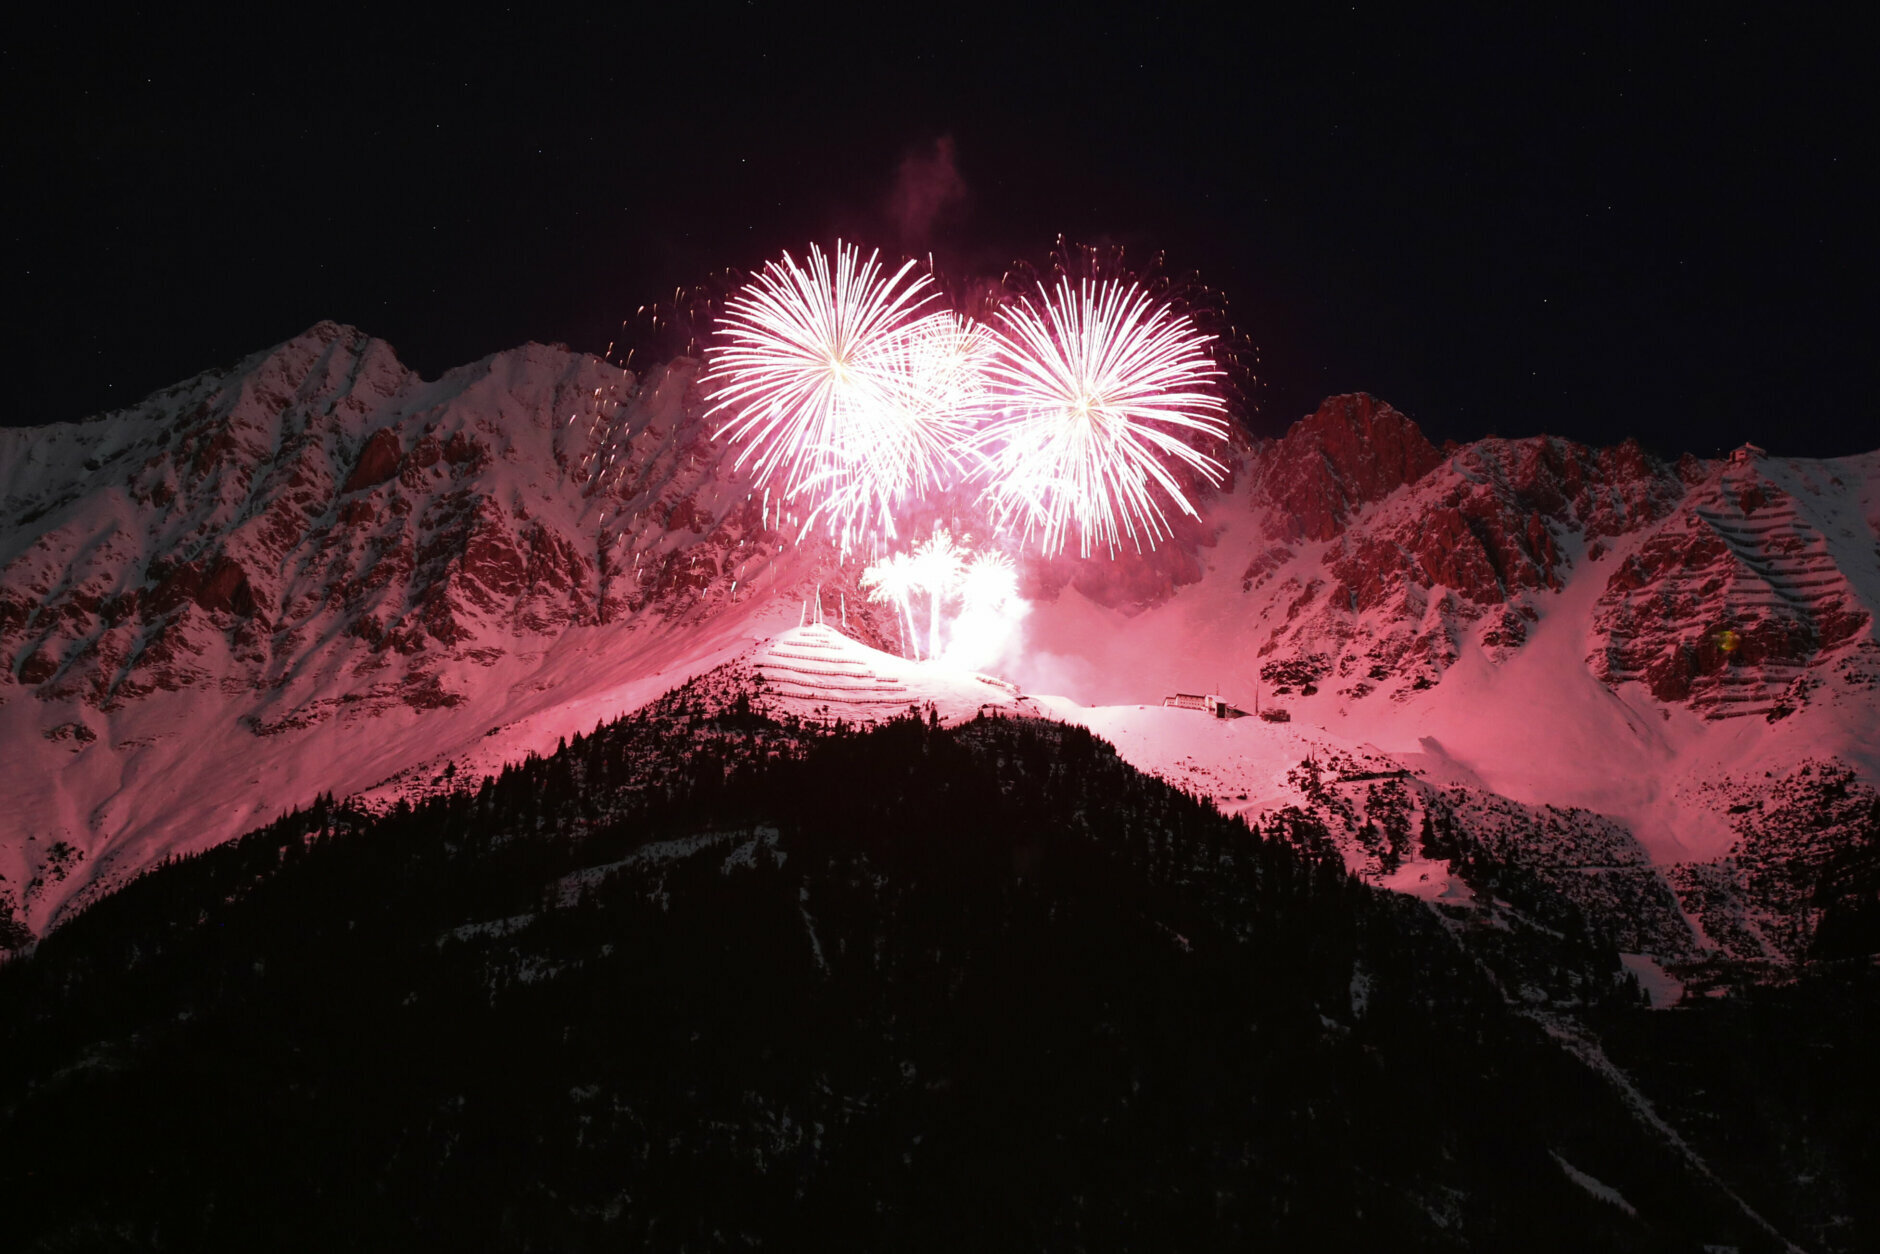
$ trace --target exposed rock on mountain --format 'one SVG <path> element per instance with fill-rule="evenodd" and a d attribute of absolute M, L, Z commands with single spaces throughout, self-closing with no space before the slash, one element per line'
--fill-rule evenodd
<path fill-rule="evenodd" d="M 1850 483 L 1831 466 L 1784 466 L 1747 456 L 1705 473 L 1668 525 L 1655 530 L 1613 571 L 1596 610 L 1594 670 L 1610 683 L 1642 681 L 1660 702 L 1687 702 L 1714 718 L 1753 716 L 1783 718 L 1804 703 L 1824 673 L 1866 673 L 1873 657 L 1873 605 L 1856 590 L 1854 578 L 1875 573 L 1864 541 L 1849 524 L 1864 483 Z"/>
<path fill-rule="evenodd" d="M 683 378 L 640 389 L 634 380 L 594 360 L 532 345 L 426 383 L 398 364 L 384 344 L 326 323 L 231 372 L 202 375 L 128 412 L 77 426 L 9 435 L 30 447 L 10 478 L 7 507 L 19 520 L 0 580 L 0 660 L 42 699 L 74 698 L 101 710 L 206 679 L 277 691 L 309 672 L 342 669 L 373 674 L 381 697 L 427 707 L 451 696 L 454 663 L 487 664 L 512 639 L 644 613 L 667 619 L 730 597 L 722 553 L 739 552 L 739 569 L 760 567 L 773 553 L 755 533 L 746 547 L 742 493 L 721 482 L 696 426 L 686 421 Z M 633 483 L 605 480 L 599 457 L 631 459 Z M 307 712 L 285 692 L 268 703 L 286 717 Z M 696 549 L 702 540 L 712 557 L 701 574 Z"/>
<path fill-rule="evenodd" d="M 740 619 L 757 587 L 791 579 L 785 541 L 762 526 L 759 506 L 706 440 L 688 362 L 657 369 L 645 381 L 568 351 L 528 345 L 427 382 L 399 364 L 387 346 L 352 329 L 324 323 L 275 349 L 160 392 L 135 408 L 82 423 L 0 433 L 0 719 L 10 744 L 60 724 L 81 727 L 100 742 L 92 761 L 44 761 L 45 778 L 13 781 L 1 847 L 10 884 L 42 881 L 29 913 L 44 919 L 58 900 L 25 844 L 67 840 L 123 875 L 170 850 L 219 840 L 312 790 L 355 790 L 533 709 L 633 677 L 649 636 Z M 552 655 L 579 639 L 579 653 L 604 648 L 623 663 L 559 675 Z"/>
<path fill-rule="evenodd" d="M 1350 692 L 1396 678 L 1427 688 L 1457 659 L 1470 629 L 1493 660 L 1520 646 L 1539 611 L 1536 593 L 1560 591 L 1571 572 L 1574 553 L 1596 553 L 1613 537 L 1663 517 L 1684 491 L 1674 472 L 1631 445 L 1600 451 L 1549 437 L 1481 441 L 1421 470 L 1429 446 L 1415 426 L 1394 411 L 1362 397 L 1334 399 L 1259 457 L 1274 467 L 1288 467 L 1286 447 L 1300 431 L 1310 429 L 1304 480 L 1270 471 L 1257 479 L 1265 532 L 1284 534 L 1286 518 L 1300 519 L 1289 538 L 1326 541 L 1323 551 L 1280 586 L 1287 596 L 1286 618 L 1272 628 L 1261 653 L 1318 653 L 1340 677 L 1359 676 Z M 1241 578 L 1249 591 L 1271 579 L 1294 556 L 1291 547 L 1270 545 L 1260 550 Z M 1382 442 L 1381 465 L 1340 472 L 1321 446 L 1340 448 L 1347 462 L 1374 436 Z M 1351 518 L 1353 500 L 1373 506 Z"/>
<path fill-rule="evenodd" d="M 1399 488 L 1415 482 L 1441 462 L 1442 456 L 1408 417 L 1365 393 L 1328 398 L 1315 413 L 1297 422 L 1283 438 L 1260 449 L 1249 471 L 1257 500 L 1267 505 L 1263 519 L 1268 535 L 1285 542 L 1327 541 L 1337 537 L 1354 511 L 1381 500 Z"/>
<path fill-rule="evenodd" d="M 894 613 L 857 590 L 860 562 L 798 538 L 787 508 L 753 487 L 710 436 L 691 363 L 681 359 L 636 378 L 595 359 L 533 344 L 424 381 L 359 331 L 325 323 L 282 345 L 88 422 L 0 432 L 0 738 L 16 768 L 0 781 L 0 894 L 35 931 L 161 857 L 213 845 L 316 795 L 419 793 L 554 743 L 805 621 L 818 595 L 846 636 L 891 653 L 901 645 Z M 1628 832 L 1650 869 L 1616 862 L 1593 880 L 1652 880 L 1627 899 L 1663 903 L 1695 892 L 1664 867 L 1724 858 L 1741 836 L 1707 780 L 1783 779 L 1808 761 L 1878 782 L 1880 457 L 1663 463 L 1632 444 L 1600 450 L 1545 436 L 1436 449 L 1409 418 L 1370 396 L 1333 397 L 1279 440 L 1232 442 L 1228 480 L 1152 552 L 1025 565 L 1029 614 L 993 669 L 1025 692 L 1133 708 L 1176 691 L 1216 691 L 1331 742 L 1421 763 L 1431 789 L 1460 787 L 1522 807 L 1553 805 Z M 989 529 L 966 489 L 921 513 L 987 545 L 1018 546 Z M 1168 765 L 1147 740 L 1132 761 L 1158 771 Z M 1303 792 L 1261 793 L 1267 806 L 1302 805 Z M 1480 813 L 1461 824 L 1497 850 Z"/>

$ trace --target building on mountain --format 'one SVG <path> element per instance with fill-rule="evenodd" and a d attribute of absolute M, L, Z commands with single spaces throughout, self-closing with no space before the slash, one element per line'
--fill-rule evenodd
<path fill-rule="evenodd" d="M 1756 460 L 1767 455 L 1766 450 L 1752 443 L 1746 443 L 1731 451 L 1730 457 L 1731 465 L 1744 465 L 1751 464 Z"/>
<path fill-rule="evenodd" d="M 1209 713 L 1216 718 L 1228 718 L 1231 707 L 1225 698 L 1217 694 L 1196 694 L 1178 693 L 1165 698 L 1162 704 L 1166 707 L 1198 710 Z"/>

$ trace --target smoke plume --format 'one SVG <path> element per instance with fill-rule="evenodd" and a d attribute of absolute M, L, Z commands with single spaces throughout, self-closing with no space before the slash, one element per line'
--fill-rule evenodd
<path fill-rule="evenodd" d="M 954 141 L 950 135 L 936 138 L 928 150 L 912 152 L 903 158 L 889 202 L 889 211 L 900 233 L 902 247 L 910 252 L 919 250 L 929 243 L 934 226 L 947 211 L 965 203 L 968 189 L 957 168 Z"/>

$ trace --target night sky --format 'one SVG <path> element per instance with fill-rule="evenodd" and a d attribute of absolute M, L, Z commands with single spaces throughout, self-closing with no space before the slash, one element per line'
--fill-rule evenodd
<path fill-rule="evenodd" d="M 1406 410 L 1436 439 L 1548 432 L 1604 444 L 1634 435 L 1659 452 L 1713 452 L 1751 438 L 1777 452 L 1826 455 L 1880 447 L 1875 384 L 1875 107 L 1870 46 L 1827 16 L 1717 10 L 1536 19 L 1515 6 L 1440 19 L 1359 5 L 1319 16 L 1182 17 L 1078 8 L 1033 17 L 1025 6 L 831 9 L 676 4 L 651 15 L 621 4 L 585 16 L 568 6 L 424 21 L 327 6 L 258 6 L 230 23 L 152 13 L 108 25 L 79 5 L 8 30 L 0 70 L 9 284 L 5 424 L 59 421 L 106 409 L 334 318 L 384 338 L 427 375 L 532 338 L 599 352 L 635 307 L 719 271 L 841 233 L 894 251 L 933 252 L 949 270 L 998 274 L 1014 257 L 1043 261 L 1057 234 L 1154 253 L 1222 290 L 1262 354 L 1257 432 L 1276 433 L 1330 392 L 1366 389 Z"/>

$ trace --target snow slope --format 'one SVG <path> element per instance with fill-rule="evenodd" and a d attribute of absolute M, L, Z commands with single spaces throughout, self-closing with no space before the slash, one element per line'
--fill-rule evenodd
<path fill-rule="evenodd" d="M 793 620 L 823 558 L 765 529 L 750 487 L 703 438 L 687 365 L 638 380 L 591 358 L 531 345 L 425 382 L 399 365 L 382 342 L 325 323 L 230 370 L 201 375 L 126 411 L 81 423 L 0 433 L 0 733 L 12 769 L 0 777 L 0 894 L 38 931 L 89 894 L 163 858 L 215 844 L 329 790 L 342 796 L 456 757 L 509 758 L 554 747 L 558 737 L 634 706 Z"/>
<path fill-rule="evenodd" d="M 1468 889 L 1399 829 L 1440 819 L 1554 873 L 1563 858 L 1648 914 L 1655 952 L 1709 948 L 1778 957 L 1802 942 L 1740 868 L 1771 857 L 1818 861 L 1823 841 L 1859 838 L 1855 818 L 1799 818 L 1880 783 L 1880 456 L 1661 463 L 1631 445 L 1601 450 L 1540 436 L 1436 450 L 1405 416 L 1369 396 L 1334 397 L 1279 440 L 1232 446 L 1230 482 L 1153 554 L 1025 564 L 1028 609 L 989 678 L 894 656 L 897 627 L 857 589 L 861 564 L 794 537 L 714 441 L 685 360 L 636 377 L 581 354 L 532 345 L 423 381 L 360 331 L 323 323 L 296 339 L 88 422 L 0 432 L 0 738 L 13 768 L 0 777 L 0 900 L 36 930 L 155 860 L 219 842 L 325 791 L 387 800 L 485 773 L 736 657 L 751 663 L 780 711 L 853 722 L 926 707 L 951 720 L 990 706 L 1084 722 L 1137 764 L 1255 817 L 1291 807 L 1323 818 L 1354 870 L 1433 899 L 1466 900 Z M 1220 691 L 1241 708 L 1290 718 L 1217 720 L 1159 705 L 1174 691 Z M 968 500 L 946 500 L 919 519 L 1003 543 Z"/>
<path fill-rule="evenodd" d="M 1842 587 L 1863 614 L 1860 630 L 1806 669 L 1818 686 L 1811 699 L 1784 717 L 1718 718 L 1698 705 L 1658 701 L 1642 682 L 1604 683 L 1588 662 L 1599 605 L 1627 554 L 1663 529 L 1684 526 L 1679 512 L 1659 527 L 1623 537 L 1597 559 L 1580 555 L 1558 589 L 1528 593 L 1521 605 L 1533 614 L 1518 649 L 1485 648 L 1479 635 L 1450 626 L 1455 650 L 1439 681 L 1424 688 L 1359 680 L 1341 687 L 1332 671 L 1311 695 L 1259 675 L 1273 657 L 1260 648 L 1287 611 L 1287 589 L 1301 587 L 1323 570 L 1325 548 L 1306 545 L 1270 579 L 1279 597 L 1246 592 L 1241 572 L 1270 541 L 1260 521 L 1224 502 L 1215 515 L 1226 520 L 1215 545 L 1204 553 L 1202 578 L 1148 612 L 1131 614 L 1095 605 L 1072 589 L 1024 618 L 1024 645 L 1002 661 L 1002 671 L 1028 690 L 1058 691 L 1102 705 L 1154 702 L 1175 691 L 1220 691 L 1247 710 L 1258 700 L 1351 745 L 1369 745 L 1435 778 L 1470 782 L 1524 802 L 1584 807 L 1622 820 L 1660 862 L 1716 857 L 1737 838 L 1723 814 L 1703 800 L 1703 789 L 1727 778 L 1784 774 L 1813 759 L 1850 762 L 1868 781 L 1880 781 L 1880 708 L 1871 679 L 1880 662 L 1872 612 L 1880 605 L 1880 575 L 1870 569 L 1875 526 L 1839 498 L 1818 503 L 1856 558 Z M 1294 635 L 1280 659 L 1329 654 L 1347 643 L 1340 629 L 1367 645 L 1396 626 L 1359 613 L 1315 636 Z M 1767 467 L 1773 475 L 1872 483 L 1875 457 L 1816 464 L 1789 462 Z M 1406 488 L 1395 494 L 1407 503 L 1417 494 Z"/>
<path fill-rule="evenodd" d="M 1020 709 L 1018 689 L 1010 683 L 927 660 L 914 661 L 864 645 L 820 621 L 812 621 L 788 630 L 761 644 L 748 656 L 768 707 L 797 717 L 838 719 L 852 723 L 873 723 L 909 714 L 929 714 L 949 723 L 969 718 L 986 709 Z"/>

